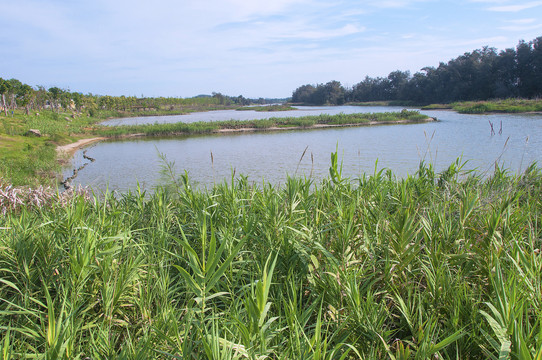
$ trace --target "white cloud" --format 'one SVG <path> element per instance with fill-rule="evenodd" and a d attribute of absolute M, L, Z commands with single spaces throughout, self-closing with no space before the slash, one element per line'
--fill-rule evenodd
<path fill-rule="evenodd" d="M 535 22 L 537 20 L 533 18 L 527 18 L 525 19 L 521 19 L 509 20 L 505 21 L 509 23 L 520 24 L 530 24 Z"/>
<path fill-rule="evenodd" d="M 496 6 L 488 8 L 488 10 L 492 11 L 501 12 L 518 12 L 524 10 L 529 9 L 540 6 L 542 5 L 542 1 L 535 1 L 531 2 L 511 5 Z"/>
<path fill-rule="evenodd" d="M 469 0 L 470 2 L 477 3 L 494 3 L 499 4 L 508 2 L 510 0 Z"/>
<path fill-rule="evenodd" d="M 388 9 L 401 8 L 407 7 L 415 3 L 420 2 L 425 2 L 429 0 L 380 0 L 378 1 L 371 1 L 370 4 L 375 7 L 380 8 Z"/>
<path fill-rule="evenodd" d="M 281 38 L 304 39 L 319 40 L 323 40 L 338 37 L 350 35 L 358 33 L 365 31 L 365 27 L 357 25 L 351 24 L 347 24 L 341 28 L 320 30 L 309 30 L 311 29 L 296 31 L 284 31 L 277 37 Z"/>
<path fill-rule="evenodd" d="M 502 26 L 498 28 L 506 31 L 521 32 L 530 31 L 540 29 L 542 29 L 542 24 L 538 24 L 536 25 L 532 25 L 528 26 L 524 25 L 525 26 L 519 25 Z"/>
<path fill-rule="evenodd" d="M 437 0 L 218 0 L 197 1 L 177 0 L 115 0 L 72 1 L 60 0 L 25 0 L 1 1 L 3 19 L 0 25 L 0 57 L 5 60 L 2 67 L 6 77 L 24 73 L 29 84 L 67 84 L 75 90 L 108 93 L 110 89 L 131 94 L 167 95 L 170 90 L 175 95 L 190 96 L 206 90 L 259 95 L 285 95 L 304 82 L 325 82 L 333 79 L 355 83 L 366 75 L 381 76 L 399 68 L 416 71 L 422 67 L 444 61 L 485 45 L 501 48 L 513 46 L 518 32 L 527 40 L 540 30 L 539 22 L 533 11 L 514 20 L 495 11 L 530 9 L 542 4 L 542 0 L 461 0 L 461 11 L 476 16 L 480 21 L 465 23 L 461 16 L 442 15 L 451 3 Z M 258 87 L 265 83 L 265 87 L 258 93 Z"/>
<path fill-rule="evenodd" d="M 305 0 L 275 0 L 271 1 L 267 0 L 253 0 L 249 1 L 243 0 L 226 0 L 224 1 L 211 1 L 211 3 L 215 2 L 215 4 L 209 4 L 209 0 L 205 2 L 205 9 L 208 9 L 214 5 L 221 3 L 226 3 L 228 7 L 233 7 L 234 12 L 244 17 L 251 16 L 255 16 L 270 15 L 280 13 L 286 10 L 290 7 L 302 3 L 308 3 L 311 1 Z"/>

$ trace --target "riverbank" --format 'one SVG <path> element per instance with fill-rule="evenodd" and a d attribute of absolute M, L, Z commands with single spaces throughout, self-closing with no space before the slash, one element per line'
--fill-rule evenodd
<path fill-rule="evenodd" d="M 56 149 L 59 156 L 64 157 L 68 157 L 66 156 L 72 157 L 76 151 L 93 143 L 103 140 L 108 139 L 105 137 L 94 137 L 92 138 L 82 139 L 70 144 L 56 146 L 58 147 Z"/>
<path fill-rule="evenodd" d="M 433 104 L 421 107 L 421 110 L 452 110 L 464 114 L 481 114 L 504 113 L 542 113 L 542 99 L 500 99 L 484 101 L 472 101 L 456 102 L 448 104 Z"/>

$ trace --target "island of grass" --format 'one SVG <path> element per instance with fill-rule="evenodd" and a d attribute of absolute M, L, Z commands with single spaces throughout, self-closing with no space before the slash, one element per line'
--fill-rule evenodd
<path fill-rule="evenodd" d="M 91 133 L 96 136 L 113 137 L 131 136 L 135 134 L 145 136 L 157 136 L 198 134 L 243 131 L 260 131 L 293 130 L 332 127 L 338 127 L 399 124 L 423 122 L 436 120 L 416 111 L 404 110 L 400 112 L 341 114 L 332 115 L 324 114 L 313 116 L 274 118 L 255 120 L 236 120 L 209 122 L 156 124 L 142 125 L 130 125 L 110 127 L 99 127 Z"/>
<path fill-rule="evenodd" d="M 266 112 L 287 111 L 298 110 L 298 109 L 289 105 L 281 104 L 276 104 L 274 105 L 250 106 L 238 108 L 235 110 L 240 111 L 251 111 Z"/>
<path fill-rule="evenodd" d="M 422 110 L 441 110 L 439 109 L 453 110 L 465 114 L 478 114 L 501 113 L 519 113 L 542 112 L 542 99 L 528 99 L 510 98 L 508 99 L 502 99 L 483 101 L 472 101 L 456 102 L 448 104 L 433 104 L 422 107 Z"/>

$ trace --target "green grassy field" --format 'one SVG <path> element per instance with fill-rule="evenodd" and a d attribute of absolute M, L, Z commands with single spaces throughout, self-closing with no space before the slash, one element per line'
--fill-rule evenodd
<path fill-rule="evenodd" d="M 37 194 L 14 193 L 14 189 L 0 188 L 13 204 L 0 219 L 0 353 L 4 359 L 36 358 L 53 359 L 496 359 L 540 359 L 542 355 L 542 259 L 541 250 L 542 174 L 534 165 L 517 177 L 498 169 L 488 179 L 462 172 L 459 160 L 439 175 L 428 165 L 421 164 L 417 174 L 398 180 L 389 170 L 356 179 L 343 179 L 336 153 L 331 156 L 330 177 L 318 184 L 308 179 L 289 178 L 282 186 L 252 186 L 242 177 L 206 190 L 193 188 L 187 176 L 172 177 L 162 190 L 151 193 L 134 192 L 116 195 L 47 197 L 44 201 L 35 201 Z"/>

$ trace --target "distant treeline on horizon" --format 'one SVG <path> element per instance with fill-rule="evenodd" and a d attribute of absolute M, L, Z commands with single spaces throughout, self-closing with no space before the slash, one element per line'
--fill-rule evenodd
<path fill-rule="evenodd" d="M 393 71 L 387 77 L 367 78 L 350 88 L 346 88 L 337 81 L 331 81 L 325 84 L 304 85 L 296 89 L 292 95 L 292 102 L 317 105 L 338 105 L 350 102 L 393 101 L 409 102 L 415 104 L 448 103 L 459 101 L 483 100 L 522 97 L 520 98 L 538 98 L 542 96 L 542 36 L 528 42 L 520 41 L 515 49 L 511 48 L 498 52 L 495 48 L 484 47 L 464 54 L 445 63 L 441 62 L 438 67 L 425 67 L 413 75 L 408 71 Z"/>
<path fill-rule="evenodd" d="M 177 110 L 189 107 L 206 107 L 221 106 L 219 107 L 274 104 L 278 102 L 284 102 L 288 99 L 274 99 L 264 98 L 252 99 L 241 96 L 230 96 L 214 92 L 210 95 L 198 95 L 190 98 L 170 97 L 145 97 L 98 95 L 90 93 L 86 94 L 57 87 L 46 88 L 42 86 L 33 87 L 14 78 L 6 80 L 0 77 L 0 108 L 7 116 L 8 110 L 25 109 L 27 114 L 32 110 L 52 109 L 53 111 L 66 110 L 74 110 L 80 112 L 84 109 L 92 116 L 97 110 L 120 111 L 159 110 Z"/>

